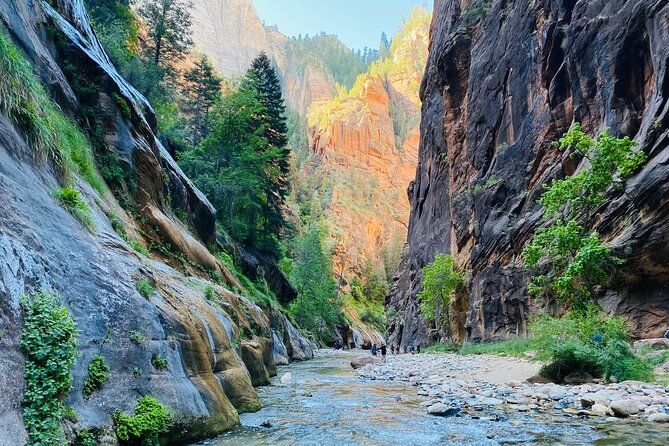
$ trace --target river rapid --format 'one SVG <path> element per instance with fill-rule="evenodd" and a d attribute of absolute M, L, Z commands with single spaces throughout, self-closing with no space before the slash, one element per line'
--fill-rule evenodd
<path fill-rule="evenodd" d="M 362 352 L 319 351 L 315 359 L 281 367 L 271 386 L 258 389 L 264 408 L 255 414 L 242 414 L 240 427 L 215 439 L 199 444 L 200 446 L 283 445 L 370 445 L 509 445 L 513 444 L 550 445 L 668 445 L 669 431 L 665 428 L 639 423 L 632 424 L 621 421 L 593 421 L 556 415 L 532 413 L 521 414 L 487 409 L 476 415 L 468 415 L 445 418 L 428 415 L 420 405 L 425 399 L 417 395 L 415 387 L 392 381 L 368 380 L 358 377 L 348 363 Z M 282 384 L 280 378 L 290 372 L 291 378 L 289 384 Z"/>

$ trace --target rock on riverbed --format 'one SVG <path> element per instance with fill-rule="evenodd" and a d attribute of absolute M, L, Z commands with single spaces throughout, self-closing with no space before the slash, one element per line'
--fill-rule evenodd
<path fill-rule="evenodd" d="M 378 357 L 366 356 L 352 361 L 352 365 L 360 376 L 368 379 L 401 381 L 417 388 L 417 393 L 427 399 L 422 405 L 430 414 L 440 416 L 453 416 L 459 413 L 474 413 L 483 409 L 561 413 L 570 417 L 600 417 L 613 416 L 660 423 L 669 422 L 669 387 L 635 381 L 607 384 L 597 382 L 562 386 L 551 383 L 531 383 L 526 380 L 534 375 L 540 366 L 521 359 L 485 355 L 473 356 L 462 356 L 450 354 L 390 355 L 384 364 Z M 575 377 L 574 381 L 585 380 L 585 376 Z"/>

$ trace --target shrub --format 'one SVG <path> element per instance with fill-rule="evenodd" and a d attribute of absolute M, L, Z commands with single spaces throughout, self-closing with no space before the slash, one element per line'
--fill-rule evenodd
<path fill-rule="evenodd" d="M 142 279 L 136 282 L 136 289 L 141 295 L 147 299 L 149 299 L 154 295 L 155 291 L 154 287 L 148 279 Z"/>
<path fill-rule="evenodd" d="M 142 333 L 141 332 L 136 330 L 133 330 L 129 332 L 129 339 L 135 344 L 139 346 L 143 346 L 145 345 L 147 341 L 147 337 Z"/>
<path fill-rule="evenodd" d="M 205 287 L 204 292 L 204 297 L 208 300 L 213 300 L 215 296 L 215 289 L 213 286 L 209 285 Z"/>
<path fill-rule="evenodd" d="M 128 243 L 135 251 L 147 257 L 149 256 L 149 252 L 142 244 L 137 241 L 131 239 Z"/>
<path fill-rule="evenodd" d="M 88 376 L 84 384 L 83 391 L 83 396 L 87 399 L 96 391 L 100 390 L 102 386 L 106 381 L 110 375 L 109 370 L 109 366 L 102 355 L 95 355 L 88 367 Z"/>
<path fill-rule="evenodd" d="M 71 214 L 88 229 L 92 231 L 96 228 L 92 218 L 92 214 L 90 209 L 77 190 L 67 187 L 63 187 L 53 192 L 53 196 L 57 200 L 59 204 Z"/>
<path fill-rule="evenodd" d="M 90 429 L 82 429 L 79 433 L 73 446 L 97 446 L 98 443 L 93 433 Z"/>
<path fill-rule="evenodd" d="M 26 384 L 23 402 L 23 418 L 30 445 L 60 446 L 64 441 L 60 423 L 65 411 L 62 400 L 69 394 L 72 384 L 71 367 L 75 364 L 78 354 L 76 342 L 77 330 L 67 308 L 56 298 L 46 293 L 38 293 L 29 299 L 25 298 L 21 301 L 24 318 L 24 323 L 21 333 L 20 347 L 25 359 L 24 377 Z"/>
<path fill-rule="evenodd" d="M 384 333 L 386 329 L 386 316 L 382 305 L 378 304 L 378 305 L 367 306 L 360 311 L 361 320 L 371 327 L 382 333 Z"/>
<path fill-rule="evenodd" d="M 596 377 L 620 381 L 630 379 L 647 381 L 652 379 L 652 365 L 634 354 L 629 343 L 631 336 L 624 320 L 619 317 L 607 317 L 598 306 L 591 304 L 581 311 L 572 311 L 561 317 L 543 316 L 536 318 L 529 324 L 538 352 L 538 358 L 548 363 L 541 370 L 542 375 L 559 383 L 569 373 L 580 371 L 589 373 Z"/>
<path fill-rule="evenodd" d="M 167 361 L 165 357 L 159 354 L 156 354 L 152 356 L 151 362 L 155 369 L 160 371 L 168 369 L 168 365 Z"/>
<path fill-rule="evenodd" d="M 107 215 L 113 230 L 120 236 L 124 239 L 127 239 L 127 234 L 125 229 L 125 225 L 124 221 L 113 212 L 109 212 Z"/>
<path fill-rule="evenodd" d="M 122 412 L 118 412 L 113 415 L 113 420 L 117 437 L 121 440 L 122 444 L 140 444 L 148 446 L 158 446 L 158 435 L 167 431 L 171 418 L 170 412 L 168 411 L 167 407 L 154 398 L 149 396 L 143 396 L 138 402 L 135 408 L 135 415 L 129 415 Z"/>
<path fill-rule="evenodd" d="M 459 355 L 470 355 L 485 354 L 518 357 L 524 357 L 527 352 L 535 349 L 535 343 L 533 339 L 529 338 L 523 338 L 519 337 L 498 342 L 475 344 L 468 344 L 462 345 L 458 350 Z"/>

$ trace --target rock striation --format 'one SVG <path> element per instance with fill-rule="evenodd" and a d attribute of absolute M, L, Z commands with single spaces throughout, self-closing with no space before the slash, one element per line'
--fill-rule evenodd
<path fill-rule="evenodd" d="M 392 340 L 405 345 L 434 339 L 419 313 L 416 295 L 420 291 L 421 269 L 439 253 L 450 253 L 461 270 L 472 271 L 467 290 L 456 297 L 451 310 L 451 323 L 457 339 L 473 341 L 498 339 L 524 334 L 531 303 L 527 297 L 528 274 L 522 266 L 521 251 L 536 229 L 543 223 L 537 201 L 546 182 L 573 173 L 581 163 L 550 145 L 575 122 L 580 122 L 588 133 L 596 133 L 607 127 L 615 134 L 632 136 L 649 156 L 648 164 L 620 190 L 612 191 L 592 222 L 608 244 L 627 259 L 611 288 L 600 300 L 611 312 L 626 317 L 638 335 L 659 336 L 669 320 L 667 220 L 665 216 L 669 187 L 667 183 L 669 74 L 667 68 L 669 25 L 669 5 L 652 0 L 538 1 L 530 2 L 437 0 L 435 4 L 428 63 L 421 88 L 422 114 L 419 162 L 414 182 L 410 187 L 411 216 L 405 253 L 386 304 L 393 309 L 388 331 Z"/>
<path fill-rule="evenodd" d="M 0 114 L 0 277 L 0 390 L 0 446 L 26 443 L 21 413 L 23 358 L 19 350 L 21 323 L 20 298 L 42 289 L 61 296 L 77 323 L 80 355 L 72 372 L 75 384 L 66 403 L 76 411 L 78 421 L 67 429 L 73 434 L 86 427 L 109 432 L 113 412 L 131 411 L 140 395 L 152 395 L 169 407 L 176 417 L 175 431 L 165 444 L 182 444 L 227 430 L 238 423 L 238 413 L 258 410 L 261 404 L 253 385 L 264 385 L 276 372 L 274 351 L 285 351 L 286 360 L 310 358 L 314 355 L 310 345 L 280 312 L 259 306 L 242 295 L 245 290 L 230 270 L 205 247 L 216 238 L 214 208 L 178 167 L 154 135 L 155 118 L 147 102 L 116 72 L 94 35 L 81 0 L 34 1 L 30 0 L 0 0 L 0 32 L 5 32 L 33 66 L 48 93 L 72 120 L 81 118 L 84 98 L 78 96 L 71 80 L 73 72 L 98 88 L 91 103 L 105 118 L 105 149 L 123 166 L 134 189 L 97 191 L 74 174 L 71 181 L 91 210 L 95 231 L 89 231 L 58 204 L 51 194 L 62 182 L 62 177 L 52 163 L 35 155 L 21 125 Z M 110 379 L 88 399 L 83 399 L 82 388 L 92 356 L 102 354 L 110 365 Z M 128 235 L 171 247 L 171 255 L 141 255 L 129 246 Z M 137 291 L 137 281 L 149 282 L 155 291 L 145 297 Z M 168 367 L 161 371 L 151 364 L 155 355 L 165 357 Z M 141 346 L 130 340 L 134 331 L 145 339 Z M 120 110 L 117 97 L 128 103 L 129 110 Z M 125 225 L 126 236 L 118 233 L 119 220 Z M 217 285 L 210 280 L 213 276 L 221 278 Z M 286 285 L 277 277 L 277 286 Z"/>

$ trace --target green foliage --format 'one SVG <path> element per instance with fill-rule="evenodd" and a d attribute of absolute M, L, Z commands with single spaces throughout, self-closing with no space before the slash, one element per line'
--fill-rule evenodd
<path fill-rule="evenodd" d="M 607 379 L 648 381 L 653 379 L 652 365 L 634 354 L 629 343 L 631 336 L 624 320 L 618 317 L 606 317 L 598 306 L 590 304 L 579 311 L 572 311 L 561 317 L 543 316 L 537 318 L 530 323 L 530 329 L 537 349 L 539 353 L 538 358 L 546 363 L 541 372 L 544 376 L 559 382 L 569 373 L 581 371 Z"/>
<path fill-rule="evenodd" d="M 145 346 L 147 342 L 147 338 L 142 332 L 135 330 L 131 330 L 129 333 L 129 339 L 136 345 L 141 346 Z"/>
<path fill-rule="evenodd" d="M 106 362 L 104 357 L 100 355 L 95 355 L 90 363 L 88 367 L 88 376 L 83 387 L 83 396 L 87 399 L 96 391 L 100 390 L 102 386 L 106 381 L 110 375 L 109 370 L 109 366 Z"/>
<path fill-rule="evenodd" d="M 454 269 L 453 259 L 450 255 L 438 254 L 433 262 L 423 268 L 423 279 L 422 290 L 418 295 L 421 309 L 426 321 L 431 321 L 438 322 L 438 328 L 444 328 L 450 337 L 449 306 L 452 293 L 464 285 L 464 278 L 462 274 Z"/>
<path fill-rule="evenodd" d="M 170 413 L 167 407 L 154 398 L 149 396 L 144 396 L 138 402 L 135 408 L 135 415 L 129 415 L 122 412 L 118 412 L 113 415 L 113 420 L 117 437 L 121 440 L 122 444 L 140 444 L 144 446 L 158 446 L 158 436 L 167 431 L 172 418 Z"/>
<path fill-rule="evenodd" d="M 549 226 L 538 230 L 523 252 L 526 267 L 536 269 L 541 266 L 548 270 L 548 274 L 535 274 L 529 292 L 535 295 L 556 295 L 560 302 L 582 307 L 589 301 L 595 299 L 597 288 L 608 284 L 614 266 L 622 264 L 622 260 L 614 256 L 608 247 L 603 245 L 597 233 L 589 231 L 576 220 L 580 217 L 588 219 L 591 210 L 603 204 L 606 192 L 612 186 L 618 186 L 642 166 L 647 156 L 642 152 L 634 152 L 635 142 L 626 137 L 622 138 L 612 137 L 607 130 L 594 139 L 584 133 L 579 124 L 574 124 L 559 142 L 559 147 L 563 150 L 572 149 L 572 156 L 585 157 L 590 164 L 571 177 L 553 181 L 550 186 L 545 185 L 546 191 L 540 200 L 548 218 L 559 217 Z"/>
<path fill-rule="evenodd" d="M 168 365 L 167 361 L 165 357 L 159 354 L 156 354 L 152 356 L 151 362 L 153 366 L 156 370 L 162 371 L 168 369 Z"/>
<path fill-rule="evenodd" d="M 484 19 L 491 8 L 494 0 L 474 0 L 466 9 L 461 12 L 459 24 L 459 29 L 466 30 L 475 26 L 479 21 Z"/>
<path fill-rule="evenodd" d="M 301 328 L 307 330 L 323 343 L 330 344 L 333 340 L 333 331 L 335 326 L 341 319 L 341 302 L 337 294 L 336 284 L 333 278 L 331 255 L 323 246 L 323 241 L 327 235 L 325 229 L 317 224 L 313 224 L 296 241 L 296 252 L 295 263 L 291 280 L 298 292 L 298 298 L 290 305 L 290 313 Z"/>
<path fill-rule="evenodd" d="M 275 187 L 282 174 L 277 161 L 282 158 L 283 150 L 271 146 L 265 135 L 268 128 L 261 118 L 265 113 L 265 109 L 258 98 L 258 94 L 248 82 L 244 82 L 216 103 L 211 113 L 211 132 L 201 145 L 183 153 L 180 158 L 180 165 L 199 188 L 203 191 L 218 210 L 218 220 L 223 229 L 239 242 L 266 252 L 276 252 L 277 240 L 281 209 L 276 209 L 276 203 L 272 197 L 276 192 Z"/>
<path fill-rule="evenodd" d="M 204 291 L 204 295 L 207 300 L 213 300 L 215 296 L 215 289 L 213 286 L 209 285 L 205 287 Z"/>
<path fill-rule="evenodd" d="M 0 31 L 0 104 L 0 111 L 19 126 L 24 132 L 29 144 L 38 156 L 47 156 L 67 175 L 70 171 L 75 171 L 88 181 L 98 192 L 103 193 L 104 189 L 102 181 L 96 170 L 91 148 L 86 138 L 69 118 L 65 116 L 50 98 L 33 72 L 32 67 L 17 48 L 10 41 L 4 33 Z"/>
<path fill-rule="evenodd" d="M 121 112 L 126 120 L 130 120 L 132 116 L 131 108 L 125 98 L 121 97 L 118 93 L 112 93 L 112 99 L 115 104 Z"/>
<path fill-rule="evenodd" d="M 129 240 L 128 242 L 131 247 L 137 252 L 147 257 L 149 256 L 149 252 L 140 242 L 133 240 Z"/>
<path fill-rule="evenodd" d="M 518 357 L 520 358 L 525 357 L 526 353 L 535 349 L 535 344 L 533 338 L 514 338 L 498 342 L 491 343 L 469 344 L 462 345 L 458 350 L 459 355 L 474 355 L 483 354 Z"/>
<path fill-rule="evenodd" d="M 197 60 L 194 67 L 184 73 L 184 84 L 183 88 L 186 99 L 185 109 L 190 116 L 190 142 L 194 145 L 199 145 L 209 132 L 210 121 L 209 114 L 221 92 L 222 79 L 216 74 L 214 67 L 206 56 L 203 56 Z"/>
<path fill-rule="evenodd" d="M 136 282 L 136 289 L 141 295 L 147 299 L 150 299 L 155 293 L 155 289 L 151 283 L 148 279 L 141 279 Z"/>
<path fill-rule="evenodd" d="M 107 215 L 113 230 L 120 236 L 124 239 L 127 239 L 127 235 L 124 221 L 120 218 L 113 212 L 109 212 Z"/>
<path fill-rule="evenodd" d="M 89 230 L 94 232 L 95 226 L 93 220 L 91 211 L 89 207 L 83 199 L 78 191 L 69 187 L 64 187 L 58 189 L 53 192 L 54 197 L 63 208 L 64 208 Z"/>
<path fill-rule="evenodd" d="M 24 298 L 21 302 L 24 320 L 21 336 L 20 346 L 25 359 L 24 379 L 26 384 L 23 402 L 23 419 L 28 435 L 28 444 L 32 446 L 59 446 L 64 443 L 63 433 L 60 426 L 65 410 L 62 400 L 69 394 L 72 386 L 72 378 L 70 370 L 75 364 L 78 353 L 76 342 L 77 330 L 67 308 L 56 298 L 46 293 L 36 293 L 32 298 Z"/>
<path fill-rule="evenodd" d="M 183 59 L 188 50 L 193 44 L 190 27 L 193 20 L 190 11 L 193 2 L 186 0 L 146 0 L 137 10 L 146 23 L 147 37 L 145 52 L 154 65 L 169 69 L 173 69 L 173 64 Z"/>
<path fill-rule="evenodd" d="M 98 442 L 95 437 L 93 433 L 90 429 L 82 429 L 78 434 L 75 441 L 74 446 L 97 446 Z"/>

